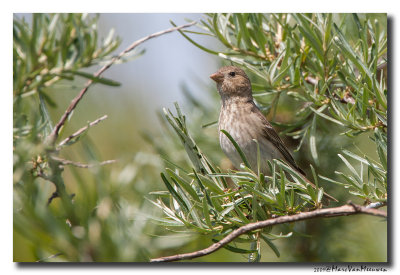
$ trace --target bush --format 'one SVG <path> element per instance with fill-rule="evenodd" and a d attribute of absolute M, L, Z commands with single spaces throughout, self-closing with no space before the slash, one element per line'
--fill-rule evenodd
<path fill-rule="evenodd" d="M 250 169 L 245 158 L 236 143 L 236 148 L 242 157 L 243 165 L 239 171 L 232 170 L 224 171 L 196 143 L 197 137 L 191 135 L 187 125 L 190 121 L 182 113 L 177 104 L 175 114 L 169 110 L 164 111 L 166 120 L 172 127 L 185 148 L 191 164 L 171 163 L 161 176 L 168 190 L 160 195 L 153 203 L 165 213 L 162 223 L 173 228 L 207 235 L 213 242 L 218 242 L 240 227 L 250 223 L 312 210 L 320 207 L 325 185 L 342 203 L 351 200 L 379 207 L 386 204 L 387 196 L 387 81 L 386 77 L 387 51 L 386 20 L 385 15 L 299 14 L 209 14 L 198 25 L 205 31 L 196 35 L 211 35 L 225 47 L 221 52 L 207 48 L 197 43 L 195 38 L 188 37 L 191 31 L 180 31 L 185 38 L 198 48 L 243 68 L 250 74 L 255 102 L 265 114 L 296 147 L 298 163 L 308 170 L 309 178 L 318 186 L 315 190 L 295 170 L 279 160 L 270 163 L 272 175 L 264 175 Z M 296 234 L 296 229 L 291 226 L 273 235 L 271 226 L 261 230 L 248 232 L 235 240 L 233 244 L 223 246 L 228 250 L 249 255 L 249 261 L 259 261 L 261 257 L 260 242 L 264 241 L 279 258 L 280 253 L 273 241 Z M 360 141 L 360 136 L 368 136 L 377 152 L 377 157 L 365 153 L 354 145 Z M 318 247 L 329 256 L 328 248 L 322 244 Z M 233 141 L 229 133 L 223 132 Z M 327 230 L 320 235 L 328 234 Z"/>

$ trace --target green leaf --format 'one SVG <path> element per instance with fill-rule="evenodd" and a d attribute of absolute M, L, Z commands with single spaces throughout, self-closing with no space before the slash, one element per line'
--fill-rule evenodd
<path fill-rule="evenodd" d="M 369 98 L 369 94 L 368 89 L 363 89 L 362 87 L 360 91 L 362 94 L 362 109 L 361 114 L 363 119 L 365 120 L 367 112 L 366 112 L 369 105 L 369 101 L 368 103 Z"/>
<path fill-rule="evenodd" d="M 205 220 L 206 223 L 211 230 L 213 227 L 211 223 L 210 216 L 210 212 L 206 197 L 203 197 L 202 202 L 203 209 L 203 213 Z"/>
<path fill-rule="evenodd" d="M 310 166 L 312 173 L 314 181 L 314 183 L 316 187 L 317 190 L 318 188 L 318 180 L 317 175 L 313 166 L 310 164 Z"/>
<path fill-rule="evenodd" d="M 268 239 L 272 240 L 284 238 L 288 238 L 292 236 L 293 234 L 293 232 L 290 232 L 286 234 L 282 234 L 282 232 L 278 235 L 271 233 L 263 234 L 265 235 L 269 238 Z"/>
<path fill-rule="evenodd" d="M 348 156 L 349 156 L 356 160 L 360 161 L 360 162 L 369 166 L 371 166 L 375 169 L 377 169 L 381 171 L 385 171 L 382 168 L 377 166 L 377 165 L 370 162 L 366 159 L 349 151 L 344 149 L 344 150 L 341 151 Z"/>
<path fill-rule="evenodd" d="M 309 184 L 306 185 L 307 190 L 307 194 L 310 196 L 313 201 L 317 201 L 317 195 L 313 187 Z"/>
<path fill-rule="evenodd" d="M 188 183 L 181 177 L 175 173 L 171 170 L 167 168 L 166 169 L 166 170 L 169 175 L 172 179 L 175 179 L 176 183 L 178 183 L 193 199 L 199 202 L 201 202 L 201 201 L 195 190 L 191 187 L 190 183 Z"/>
<path fill-rule="evenodd" d="M 45 124 L 44 131 L 45 131 L 44 134 L 46 137 L 53 131 L 53 124 L 50 116 L 43 98 L 43 93 L 39 93 L 40 109 L 40 113 L 42 117 L 42 119 Z"/>
<path fill-rule="evenodd" d="M 195 178 L 201 179 L 202 184 L 213 192 L 217 194 L 224 194 L 224 191 L 212 180 L 206 176 L 200 175 L 196 173 L 197 177 Z"/>
<path fill-rule="evenodd" d="M 277 196 L 278 199 L 279 197 L 279 203 L 281 207 L 286 208 L 286 198 L 285 193 L 286 195 L 285 177 L 284 173 L 281 167 L 280 169 L 280 185 L 279 192 Z"/>
<path fill-rule="evenodd" d="M 246 254 L 257 252 L 257 250 L 245 249 L 234 247 L 230 245 L 226 245 L 228 244 L 225 245 L 222 247 L 230 251 L 235 253 Z M 211 240 L 215 243 L 219 242 L 217 241 L 219 240 L 213 239 Z"/>
<path fill-rule="evenodd" d="M 204 225 L 201 221 L 196 211 L 196 208 L 191 203 L 185 193 L 177 182 L 174 178 L 171 178 L 171 179 L 175 184 L 177 190 L 176 190 L 177 192 L 180 196 L 189 210 L 189 212 L 184 214 L 186 214 L 192 216 L 192 219 L 193 217 L 195 223 L 200 227 L 204 227 Z"/>
<path fill-rule="evenodd" d="M 200 178 L 196 171 L 193 169 L 194 176 L 198 183 L 200 187 L 200 188 L 207 199 L 208 203 L 212 206 L 215 207 L 211 199 L 207 189 L 205 187 L 202 180 Z M 216 193 L 219 194 L 218 190 L 218 188 Z M 209 189 L 213 190 L 212 187 Z"/>
<path fill-rule="evenodd" d="M 270 80 L 272 87 L 273 85 L 273 79 L 274 79 L 277 77 L 275 76 L 278 66 L 280 63 L 282 59 L 285 55 L 285 51 L 281 52 L 277 58 L 272 62 L 268 71 L 269 80 Z"/>
<path fill-rule="evenodd" d="M 319 162 L 317 149 L 316 142 L 316 115 L 314 115 L 313 118 L 310 131 L 310 149 L 313 159 L 317 166 L 319 166 Z"/>
<path fill-rule="evenodd" d="M 239 146 L 229 133 L 225 130 L 221 130 L 221 132 L 227 136 L 227 137 L 231 142 L 234 146 L 236 150 L 239 154 L 246 167 L 251 168 L 251 167 L 245 156 L 245 155 Z"/>
<path fill-rule="evenodd" d="M 363 183 L 362 180 L 360 176 L 355 169 L 349 162 L 349 161 L 340 154 L 338 154 L 338 155 L 346 165 L 348 169 L 352 172 L 355 177 L 360 185 L 360 187 Z"/>
<path fill-rule="evenodd" d="M 176 133 L 179 137 L 192 163 L 195 167 L 196 171 L 201 171 L 199 172 L 206 173 L 205 168 L 201 161 L 203 158 L 197 146 L 190 136 L 188 135 L 187 130 L 184 126 L 183 118 L 178 118 L 173 115 L 170 110 L 164 110 L 165 117 Z M 177 112 L 180 113 L 180 111 L 178 108 Z"/>
<path fill-rule="evenodd" d="M 202 50 L 207 52 L 211 54 L 218 55 L 219 52 L 214 51 L 207 48 L 197 43 L 186 35 L 182 30 L 178 30 L 179 33 L 184 37 L 191 43 Z M 174 27 L 178 27 L 177 26 L 171 19 L 170 22 Z"/>
<path fill-rule="evenodd" d="M 276 200 L 274 198 L 267 194 L 250 187 L 251 186 L 245 185 L 242 186 L 250 192 L 254 192 L 255 193 L 263 200 L 267 203 L 270 204 L 275 204 L 276 202 Z"/>
<path fill-rule="evenodd" d="M 298 26 L 301 33 L 310 44 L 315 51 L 316 54 L 321 61 L 325 60 L 324 59 L 324 53 L 320 37 L 318 36 L 317 35 L 317 31 L 312 29 L 308 22 L 307 23 L 306 15 L 300 14 L 294 14 L 293 16 L 296 20 L 298 22 L 299 26 Z"/>
<path fill-rule="evenodd" d="M 213 29 L 218 38 L 226 47 L 230 48 L 232 47 L 228 41 L 225 38 L 219 31 L 218 21 L 219 15 L 219 14 L 215 13 L 213 17 Z"/>
<path fill-rule="evenodd" d="M 381 146 L 377 146 L 378 155 L 381 163 L 384 169 L 387 170 L 387 157 L 384 151 Z"/>
<path fill-rule="evenodd" d="M 35 67 L 37 66 L 38 56 L 37 57 L 36 43 L 39 39 L 41 29 L 40 23 L 42 14 L 38 13 L 34 13 L 32 17 L 32 27 L 31 40 L 29 44 L 30 48 L 30 55 L 32 66 Z"/>
<path fill-rule="evenodd" d="M 260 147 L 258 141 L 255 139 L 252 140 L 256 143 L 257 147 L 257 175 L 260 175 L 261 169 L 261 160 Z"/>
<path fill-rule="evenodd" d="M 264 241 L 272 250 L 278 258 L 280 257 L 280 253 L 278 249 L 268 237 L 263 234 L 260 234 L 261 237 Z"/>
<path fill-rule="evenodd" d="M 161 177 L 164 182 L 164 183 L 171 194 L 181 207 L 187 212 L 189 211 L 189 207 L 185 204 L 183 200 L 180 196 L 175 190 L 169 182 L 163 173 L 161 173 Z"/>
<path fill-rule="evenodd" d="M 248 14 L 237 13 L 235 15 L 238 21 L 240 28 L 240 30 L 238 30 L 242 35 L 244 44 L 245 44 L 247 48 L 251 50 L 252 52 L 257 53 L 257 49 L 255 47 L 252 43 L 252 39 L 251 38 L 247 27 L 245 22 L 248 16 Z"/>
<path fill-rule="evenodd" d="M 332 23 L 333 22 L 332 17 L 332 13 L 328 13 L 327 16 L 325 27 L 324 42 L 324 47 L 323 47 L 325 51 L 328 49 L 331 37 L 331 33 Z"/>
<path fill-rule="evenodd" d="M 357 190 L 362 191 L 362 185 L 359 184 L 356 179 L 355 179 L 351 176 L 349 176 L 341 172 L 335 171 L 335 173 L 339 175 L 345 179 L 348 184 L 346 184 L 352 186 Z"/>
<path fill-rule="evenodd" d="M 291 67 L 292 64 L 295 59 L 291 59 L 293 60 L 288 64 L 286 66 L 282 65 L 277 76 L 273 78 L 272 83 L 273 87 L 274 86 L 278 83 L 283 79 L 283 77 L 287 75 L 287 73 Z M 286 57 L 290 55 L 290 48 L 288 48 L 285 55 L 285 58 L 282 63 L 283 65 L 285 62 Z"/>
<path fill-rule="evenodd" d="M 250 222 L 247 218 L 243 213 L 241 209 L 239 209 L 239 208 L 236 204 L 235 202 L 233 205 L 236 213 L 237 213 L 238 218 L 245 224 L 251 223 Z"/>
<path fill-rule="evenodd" d="M 80 71 L 65 70 L 64 72 L 73 74 L 81 76 L 91 80 L 96 83 L 99 83 L 110 86 L 120 86 L 121 84 L 119 82 L 109 79 L 101 77 L 97 77 L 89 73 L 84 72 Z"/>
<path fill-rule="evenodd" d="M 319 204 L 322 200 L 324 193 L 324 191 L 322 187 L 318 189 L 317 197 L 317 201 Z"/>
<path fill-rule="evenodd" d="M 320 178 L 332 183 L 343 186 L 345 185 L 344 183 L 336 181 L 332 179 L 325 177 L 321 175 L 319 175 Z"/>
<path fill-rule="evenodd" d="M 327 107 L 324 107 L 328 105 L 325 105 L 323 106 L 317 110 L 316 111 L 313 107 L 309 107 L 313 112 L 320 116 L 324 118 L 341 126 L 345 126 L 345 124 L 336 119 L 333 118 L 321 112 Z"/>
<path fill-rule="evenodd" d="M 379 87 L 377 87 L 376 82 L 371 72 L 367 66 L 362 62 L 358 54 L 356 54 L 340 30 L 334 22 L 334 27 L 338 35 L 335 39 L 335 41 L 344 56 L 352 61 L 354 65 L 358 68 L 363 75 L 366 76 L 366 80 L 369 88 L 377 91 L 376 95 L 378 100 L 382 101 L 381 104 L 386 108 L 387 108 L 385 99 L 383 101 L 383 96 L 380 91 Z"/>
<path fill-rule="evenodd" d="M 218 120 L 216 121 L 210 122 L 205 124 L 200 127 L 205 128 L 218 124 Z"/>

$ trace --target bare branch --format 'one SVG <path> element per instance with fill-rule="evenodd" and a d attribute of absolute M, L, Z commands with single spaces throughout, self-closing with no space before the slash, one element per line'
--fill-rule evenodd
<path fill-rule="evenodd" d="M 41 168 L 38 172 L 37 170 L 37 177 L 39 177 L 47 181 L 52 182 L 52 180 L 49 176 L 44 173 L 42 169 Z"/>
<path fill-rule="evenodd" d="M 87 126 L 83 127 L 73 134 L 68 137 L 62 141 L 61 141 L 57 147 L 57 149 L 62 149 L 60 148 L 74 138 L 78 136 L 84 132 L 89 128 L 95 125 L 104 120 L 109 116 L 105 115 L 88 124 Z"/>
<path fill-rule="evenodd" d="M 164 30 L 150 35 L 140 39 L 134 42 L 127 48 L 118 55 L 113 58 L 105 65 L 98 71 L 93 75 L 95 79 L 96 78 L 100 77 L 102 73 L 112 66 L 116 61 L 120 59 L 123 55 L 131 51 L 141 44 L 148 40 L 171 32 L 192 26 L 197 22 L 195 21 L 188 24 L 183 25 Z M 53 130 L 47 139 L 48 144 L 54 144 L 59 134 L 60 130 L 65 123 L 71 113 L 76 107 L 87 91 L 90 86 L 94 83 L 93 79 L 90 79 L 79 93 L 71 102 L 65 112 L 55 126 Z"/>
<path fill-rule="evenodd" d="M 373 202 L 375 203 L 371 203 L 366 206 L 366 208 L 379 208 L 387 205 L 387 203 L 385 202 Z"/>
<path fill-rule="evenodd" d="M 387 214 L 385 211 L 352 204 L 348 204 L 339 207 L 320 209 L 308 212 L 304 212 L 289 216 L 283 216 L 266 220 L 248 224 L 241 227 L 235 230 L 217 243 L 215 243 L 207 248 L 194 252 L 158 258 L 151 259 L 151 262 L 167 262 L 190 259 L 196 258 L 210 254 L 221 248 L 232 241 L 239 236 L 246 233 L 259 229 L 274 225 L 299 221 L 322 217 L 345 216 L 357 214 L 365 214 L 387 218 Z"/>
<path fill-rule="evenodd" d="M 47 202 L 47 205 L 50 205 L 53 200 L 54 199 L 60 196 L 58 194 L 56 191 L 52 193 L 52 194 L 49 198 Z"/>
<path fill-rule="evenodd" d="M 52 156 L 51 158 L 56 161 L 63 165 L 72 165 L 81 168 L 90 168 L 92 167 L 104 165 L 114 163 L 117 161 L 115 160 L 109 160 L 93 164 L 85 164 L 78 162 L 73 161 Z"/>
<path fill-rule="evenodd" d="M 53 200 L 53 199 L 58 198 L 60 197 L 59 193 L 56 191 L 54 192 L 53 192 L 51 196 L 49 198 L 47 204 L 49 206 Z M 72 194 L 68 196 L 71 198 L 72 199 L 75 195 L 76 194 Z"/>

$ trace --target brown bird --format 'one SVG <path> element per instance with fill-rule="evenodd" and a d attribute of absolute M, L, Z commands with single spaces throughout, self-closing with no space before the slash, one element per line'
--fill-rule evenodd
<path fill-rule="evenodd" d="M 305 178 L 305 173 L 299 168 L 291 154 L 277 133 L 255 104 L 253 100 L 251 83 L 245 72 L 240 68 L 233 66 L 226 66 L 221 68 L 209 77 L 216 82 L 218 91 L 221 97 L 222 102 L 219 120 L 219 137 L 222 150 L 237 169 L 243 161 L 232 143 L 221 130 L 227 131 L 241 148 L 253 171 L 257 171 L 257 144 L 253 139 L 258 141 L 260 152 L 260 172 L 266 174 L 270 173 L 267 163 L 268 160 L 278 159 L 282 160 L 301 173 L 307 181 L 315 188 L 315 185 Z M 325 197 L 331 200 L 338 201 L 328 194 L 324 193 Z"/>

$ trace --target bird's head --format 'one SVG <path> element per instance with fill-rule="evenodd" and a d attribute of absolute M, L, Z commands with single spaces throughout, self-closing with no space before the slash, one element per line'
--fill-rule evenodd
<path fill-rule="evenodd" d="M 251 84 L 249 79 L 245 72 L 241 69 L 237 67 L 233 66 L 226 66 L 221 68 L 215 73 L 209 77 L 217 83 L 217 88 L 219 92 L 221 97 L 223 100 L 229 98 L 235 97 L 252 98 Z"/>

